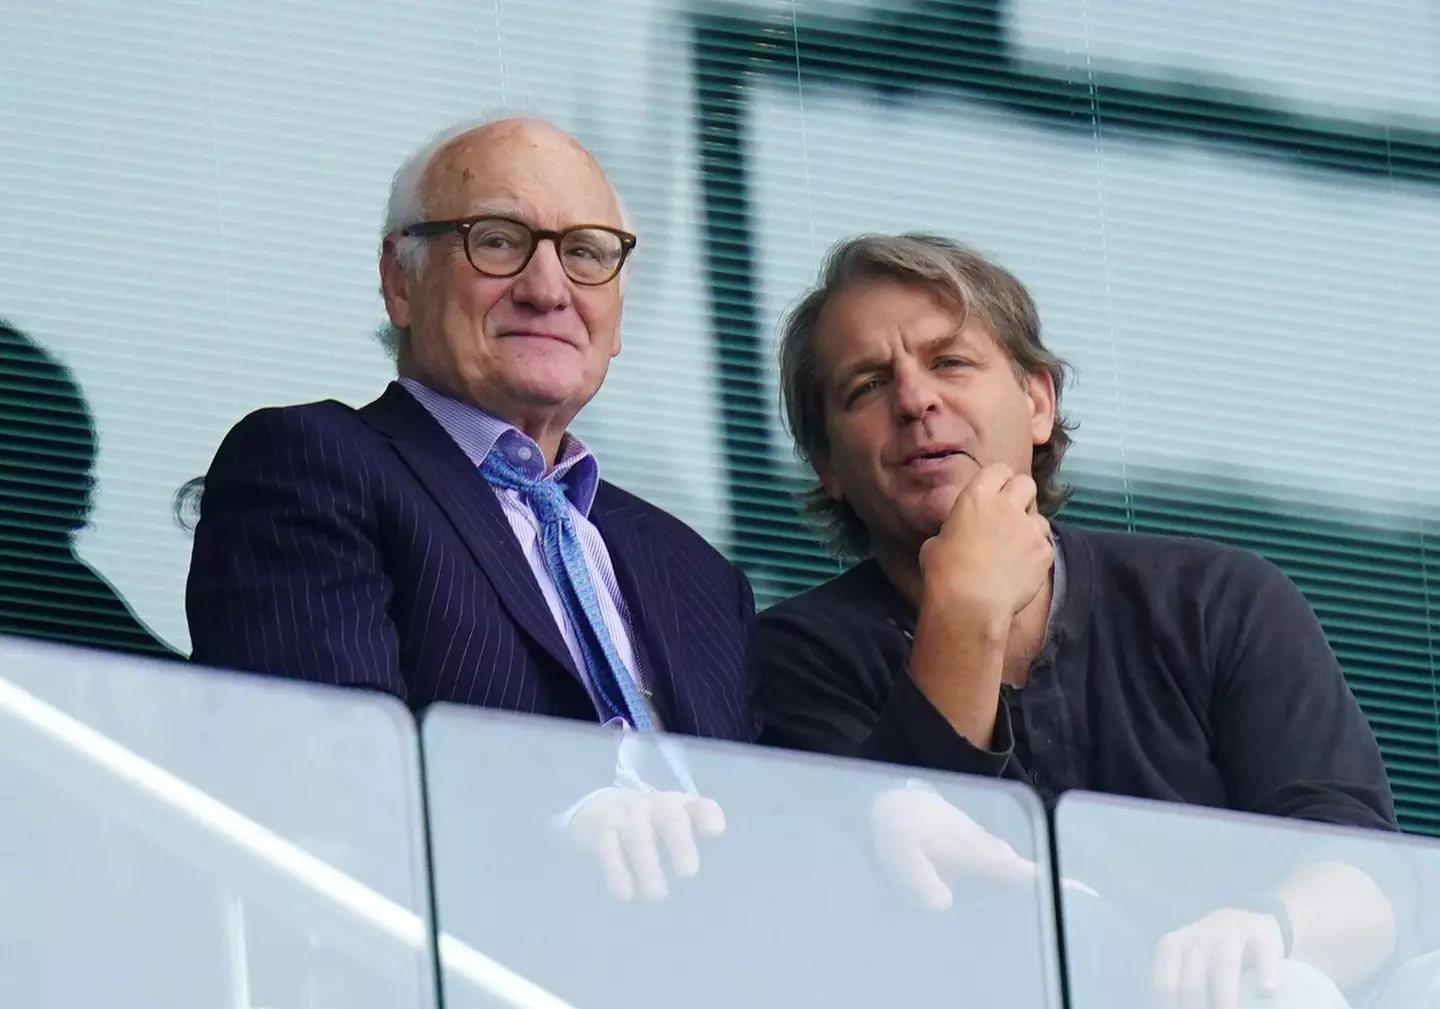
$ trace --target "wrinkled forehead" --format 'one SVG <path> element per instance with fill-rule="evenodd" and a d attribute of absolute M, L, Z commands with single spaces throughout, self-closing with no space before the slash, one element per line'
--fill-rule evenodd
<path fill-rule="evenodd" d="M 456 139 L 440 151 L 425 174 L 426 211 L 435 219 L 462 217 L 481 212 L 504 212 L 540 227 L 561 227 L 581 223 L 622 225 L 614 192 L 596 160 L 570 136 L 546 124 L 526 121 L 506 121 L 478 129 Z"/>
<path fill-rule="evenodd" d="M 855 356 L 893 356 L 942 337 L 957 338 L 962 330 L 985 327 L 982 319 L 939 290 L 886 276 L 860 278 L 840 285 L 826 300 L 816 318 L 816 351 L 828 364 L 836 364 Z"/>

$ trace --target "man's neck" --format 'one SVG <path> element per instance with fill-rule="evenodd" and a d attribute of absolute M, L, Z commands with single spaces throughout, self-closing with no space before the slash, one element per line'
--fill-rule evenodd
<path fill-rule="evenodd" d="M 1052 569 L 1040 591 L 1011 621 L 1006 640 L 1004 682 L 1018 687 L 1025 683 L 1031 665 L 1039 655 L 1044 645 L 1054 590 Z M 923 574 L 920 567 L 918 551 L 908 552 L 882 549 L 877 545 L 874 556 L 883 574 L 918 613 L 923 597 Z"/>
<path fill-rule="evenodd" d="M 461 389 L 442 382 L 438 382 L 422 375 L 410 374 L 402 364 L 398 376 L 419 383 L 434 392 L 458 403 L 471 407 L 512 426 L 535 442 L 544 456 L 547 470 L 557 462 L 572 414 L 563 414 L 558 410 L 528 411 L 507 405 L 482 403 Z"/>
<path fill-rule="evenodd" d="M 1039 592 L 1013 619 L 1007 644 L 1003 681 L 1014 686 L 1023 686 L 1028 678 L 1029 669 L 1041 652 L 1044 646 L 1053 594 L 1053 568 Z"/>

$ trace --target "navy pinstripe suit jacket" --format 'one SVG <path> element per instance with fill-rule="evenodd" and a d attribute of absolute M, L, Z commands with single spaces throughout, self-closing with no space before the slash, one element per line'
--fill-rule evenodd
<path fill-rule="evenodd" d="M 594 721 L 595 711 L 560 633 L 494 494 L 443 428 L 401 387 L 393 383 L 378 400 L 358 410 L 334 401 L 259 411 L 245 418 L 225 438 L 207 475 L 187 587 L 187 612 L 195 662 L 324 683 L 373 687 L 397 695 L 416 711 L 437 700 Z M 749 701 L 746 644 L 754 603 L 746 577 L 682 522 L 611 484 L 601 482 L 590 516 L 605 538 L 633 623 L 634 642 L 662 722 L 671 732 L 752 741 L 758 729 Z"/>

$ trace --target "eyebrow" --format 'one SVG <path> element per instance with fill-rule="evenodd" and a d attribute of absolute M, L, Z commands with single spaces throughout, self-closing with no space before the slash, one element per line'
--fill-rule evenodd
<path fill-rule="evenodd" d="M 535 224 L 535 216 L 511 204 L 484 202 L 471 204 L 467 218 L 482 217 L 498 217 L 519 222 L 535 230 L 542 230 Z M 569 227 L 595 226 L 622 229 L 624 225 L 619 223 L 611 225 L 596 221 L 583 220 L 574 224 L 565 225 Z"/>
<path fill-rule="evenodd" d="M 891 357 L 874 356 L 859 359 L 842 370 L 837 377 L 835 391 L 842 395 L 857 378 L 892 371 Z M 925 341 L 919 349 L 922 356 L 935 353 L 942 350 L 955 347 L 970 348 L 971 342 L 967 336 L 963 325 L 957 325 L 954 329 Z"/>
<path fill-rule="evenodd" d="M 485 202 L 471 204 L 467 217 L 486 217 L 490 216 L 501 217 L 528 222 L 528 216 L 513 205 Z"/>

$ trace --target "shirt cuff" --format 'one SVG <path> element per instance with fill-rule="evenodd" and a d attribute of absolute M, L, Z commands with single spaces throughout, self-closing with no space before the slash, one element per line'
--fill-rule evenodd
<path fill-rule="evenodd" d="M 606 786 L 592 791 L 552 818 L 552 822 L 556 828 L 562 831 L 566 829 L 573 818 L 580 809 L 594 798 L 603 793 L 620 790 L 615 786 Z"/>
<path fill-rule="evenodd" d="M 911 766 L 997 778 L 1023 778 L 1014 754 L 1014 737 L 1008 709 L 997 697 L 997 709 L 990 749 L 978 747 L 958 733 L 905 672 L 897 678 L 888 701 L 874 730 L 859 754 L 870 759 Z"/>
<path fill-rule="evenodd" d="M 613 784 L 593 790 L 555 816 L 552 821 L 561 830 L 565 829 L 579 810 L 594 797 L 608 791 L 654 792 L 662 790 L 644 780 L 638 769 L 646 763 L 643 747 L 653 747 L 675 778 L 675 785 L 690 795 L 698 796 L 699 792 L 692 778 L 683 754 L 675 740 L 660 732 L 641 734 L 626 728 L 620 739 Z"/>

